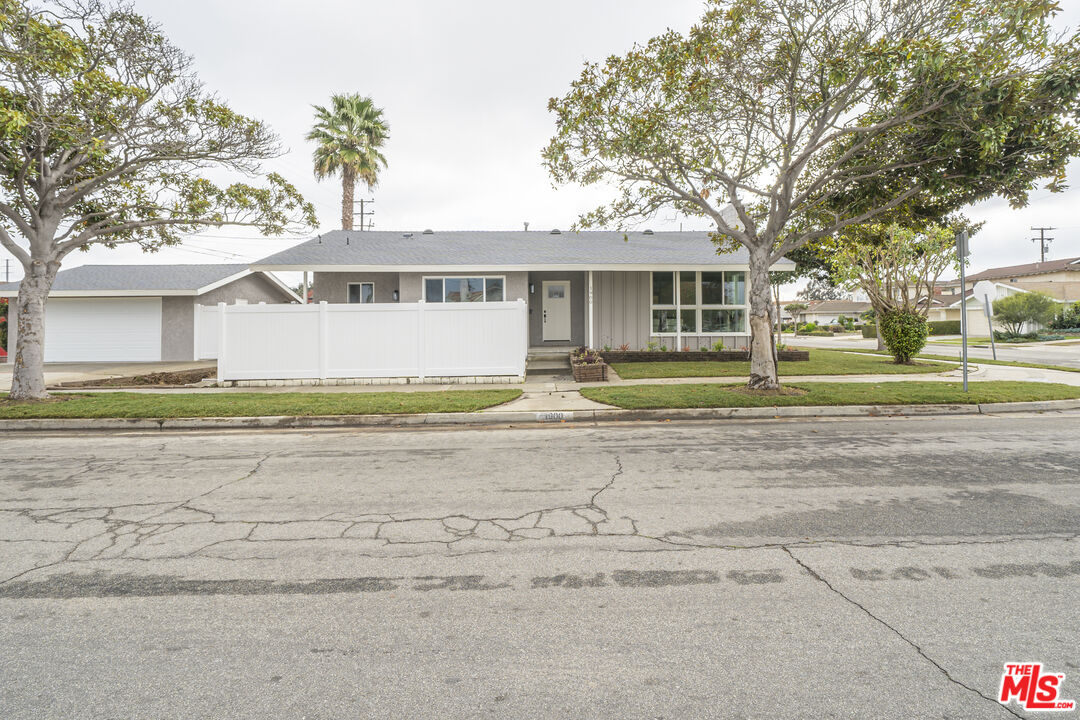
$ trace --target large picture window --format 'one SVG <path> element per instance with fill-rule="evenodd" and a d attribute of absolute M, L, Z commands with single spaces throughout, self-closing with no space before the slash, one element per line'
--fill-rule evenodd
<path fill-rule="evenodd" d="M 505 300 L 505 277 L 425 277 L 423 281 L 424 298 L 426 302 L 496 302 Z"/>
<path fill-rule="evenodd" d="M 658 271 L 652 273 L 652 334 L 699 334 L 703 335 L 742 334 L 747 333 L 746 286 L 746 271 L 695 271 Z"/>

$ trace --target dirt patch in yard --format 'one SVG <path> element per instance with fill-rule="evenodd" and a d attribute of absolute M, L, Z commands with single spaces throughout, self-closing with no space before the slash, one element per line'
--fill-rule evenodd
<path fill-rule="evenodd" d="M 806 390 L 794 387 L 783 387 L 776 389 L 753 389 L 744 386 L 728 388 L 728 391 L 738 394 L 757 397 L 796 396 L 803 396 L 809 394 Z"/>
<path fill-rule="evenodd" d="M 60 388 L 128 387 L 182 387 L 196 384 L 205 379 L 216 377 L 216 368 L 211 367 L 172 372 L 156 372 L 133 376 L 110 378 L 104 378 L 86 381 L 60 383 L 49 387 Z"/>

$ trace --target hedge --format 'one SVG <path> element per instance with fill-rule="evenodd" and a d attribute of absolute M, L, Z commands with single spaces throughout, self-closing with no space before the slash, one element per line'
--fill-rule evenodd
<path fill-rule="evenodd" d="M 877 329 L 876 325 L 871 324 L 867 324 L 862 326 L 861 330 L 862 332 L 862 337 L 868 339 L 877 339 Z"/>
<path fill-rule="evenodd" d="M 961 320 L 947 320 L 945 321 L 931 321 L 927 323 L 929 330 L 929 335 L 958 335 L 962 333 L 961 324 Z"/>
<path fill-rule="evenodd" d="M 803 332 L 799 334 L 802 336 L 825 337 L 833 337 L 834 333 L 830 331 L 812 331 L 808 332 Z"/>

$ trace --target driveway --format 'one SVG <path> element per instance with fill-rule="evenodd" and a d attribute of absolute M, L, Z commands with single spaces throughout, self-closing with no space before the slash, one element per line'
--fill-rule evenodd
<path fill-rule="evenodd" d="M 74 382 L 140 375 L 156 372 L 176 372 L 214 366 L 214 361 L 202 361 L 193 362 L 115 362 L 61 363 L 45 363 L 45 380 L 47 385 L 68 382 Z M 5 391 L 9 389 L 12 381 L 13 366 L 12 362 L 0 364 L 0 387 Z"/>
<path fill-rule="evenodd" d="M 1080 481 L 1075 460 L 1080 414 L 1026 416 L 685 424 L 406 431 L 52 435 L 10 434 L 0 437 L 0 712 L 3 718 L 380 717 L 678 718 L 913 717 L 1007 718 L 1025 715 L 994 701 L 1004 662 L 1037 660 L 1066 675 L 1064 697 L 1080 696 L 1075 640 L 1080 621 Z"/>

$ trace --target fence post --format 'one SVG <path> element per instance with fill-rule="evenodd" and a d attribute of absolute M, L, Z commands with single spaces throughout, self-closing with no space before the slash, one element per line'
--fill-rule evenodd
<path fill-rule="evenodd" d="M 193 326 L 193 333 L 192 360 L 196 361 L 200 361 L 200 349 L 201 315 L 201 305 L 196 302 L 194 303 Z"/>
<path fill-rule="evenodd" d="M 418 378 L 420 382 L 424 382 L 426 375 L 425 359 L 426 355 L 426 328 L 424 314 L 425 304 L 423 298 L 417 302 L 417 325 L 418 329 L 417 346 L 417 360 Z"/>
<path fill-rule="evenodd" d="M 327 301 L 320 301 L 319 306 L 318 315 L 319 331 L 318 335 L 319 355 L 319 378 L 323 381 L 327 380 L 328 350 L 328 306 Z"/>
<path fill-rule="evenodd" d="M 226 353 L 225 347 L 226 341 L 226 304 L 222 302 L 217 303 L 218 311 L 218 336 L 217 369 L 217 380 L 218 384 L 223 383 L 225 371 Z"/>
<path fill-rule="evenodd" d="M 526 374 L 530 342 L 529 331 L 528 306 L 524 299 L 518 298 L 520 312 L 519 317 L 522 324 L 524 339 L 524 351 L 522 359 L 521 371 L 520 375 L 523 379 Z"/>

